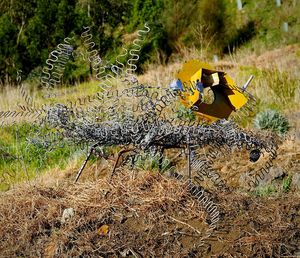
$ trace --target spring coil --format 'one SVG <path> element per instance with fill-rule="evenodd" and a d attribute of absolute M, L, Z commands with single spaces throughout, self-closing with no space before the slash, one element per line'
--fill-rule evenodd
<path fill-rule="evenodd" d="M 61 84 L 61 79 L 63 75 L 65 68 L 65 67 L 71 56 L 73 52 L 73 46 L 69 44 L 69 41 L 71 41 L 71 38 L 65 38 L 63 43 L 58 44 L 55 50 L 52 51 L 49 55 L 47 60 L 46 61 L 46 65 L 48 65 L 44 67 L 42 71 L 42 75 L 40 81 L 43 88 L 47 91 L 51 90 L 55 87 Z M 48 98 L 52 96 L 51 95 L 48 91 L 47 93 L 44 97 Z"/>
<path fill-rule="evenodd" d="M 92 40 L 92 35 L 90 32 L 90 27 L 84 27 L 85 31 L 80 35 L 83 41 L 86 48 L 88 48 L 89 60 L 93 65 L 92 66 L 96 73 L 96 79 L 100 81 L 99 86 L 101 90 L 97 94 L 96 99 L 100 100 L 107 96 L 111 88 L 113 83 L 116 79 L 125 75 L 126 76 L 126 72 L 128 73 L 128 69 L 124 73 L 125 66 L 119 59 L 127 56 L 129 51 L 125 48 L 123 48 L 123 52 L 116 57 L 115 62 L 110 68 L 112 73 L 105 73 L 105 66 L 101 65 L 102 61 L 99 55 L 97 50 L 94 50 L 95 44 Z M 142 34 L 150 31 L 150 29 L 146 24 L 147 31 L 143 30 L 138 30 L 138 36 L 142 38 Z M 134 40 L 134 45 L 137 46 L 140 39 Z M 128 60 L 128 64 L 132 64 L 133 60 Z M 115 101 L 114 105 L 121 104 L 117 101 Z M 115 111 L 114 114 L 113 119 L 117 118 Z M 117 110 L 121 107 L 115 107 L 114 110 Z M 133 55 L 134 49 L 129 54 Z M 135 56 L 134 58 L 140 58 L 136 56 Z M 122 81 L 126 81 L 126 79 Z M 111 110 L 112 111 L 112 107 Z"/>
<path fill-rule="evenodd" d="M 228 154 L 235 146 L 239 149 L 245 148 L 248 150 L 255 148 L 270 153 L 273 160 L 276 156 L 276 148 L 268 143 L 261 140 L 250 133 L 247 133 L 238 128 L 233 122 L 227 121 L 223 121 L 198 128 L 198 124 L 194 122 L 187 124 L 184 123 L 174 128 L 173 121 L 170 123 L 157 119 L 152 121 L 157 113 L 155 111 L 153 116 L 149 116 L 147 111 L 142 115 L 138 114 L 137 119 L 134 113 L 125 112 L 124 117 L 121 117 L 121 112 L 115 109 L 117 101 L 122 97 L 122 94 L 136 98 L 141 98 L 142 102 L 152 96 L 145 87 L 135 87 L 124 90 L 120 95 L 119 92 L 110 92 L 109 97 L 109 103 L 113 103 L 110 107 L 111 115 L 116 115 L 116 121 L 112 121 L 109 116 L 109 122 L 106 122 L 106 126 L 99 124 L 95 127 L 95 125 L 89 122 L 84 124 L 76 129 L 62 124 L 69 132 L 75 138 L 79 136 L 88 142 L 92 139 L 97 143 L 97 139 L 101 141 L 105 144 L 114 144 L 116 143 L 124 145 L 131 143 L 141 147 L 146 143 L 145 147 L 147 148 L 147 142 L 146 138 L 149 136 L 151 141 L 155 137 L 162 136 L 174 143 L 179 139 L 185 142 L 184 135 L 191 135 L 193 139 L 194 149 L 206 146 L 210 147 L 207 154 L 203 156 L 194 156 L 195 163 L 191 166 L 197 170 L 197 179 L 200 183 L 206 177 L 211 179 L 216 187 L 228 190 L 229 189 L 219 173 L 212 168 L 213 163 L 217 156 L 222 152 L 222 156 Z M 267 169 L 272 166 L 272 162 L 268 162 L 266 167 L 259 171 L 256 176 L 253 184 L 258 182 L 266 173 Z M 156 99 L 167 105 L 172 101 L 166 101 L 166 93 L 164 98 L 161 97 Z M 166 136 L 171 134 L 173 136 Z"/>
<path fill-rule="evenodd" d="M 81 34 L 81 38 L 83 42 L 83 43 L 87 50 L 86 50 L 89 62 L 90 62 L 93 70 L 94 70 L 96 74 L 96 79 L 101 82 L 98 86 L 100 87 L 100 91 L 97 93 L 97 97 L 99 100 L 104 98 L 108 93 L 108 91 L 112 86 L 113 80 L 116 78 L 110 74 L 105 74 L 106 68 L 103 64 L 103 61 L 100 56 L 98 50 L 94 49 L 96 45 L 94 41 L 92 41 L 93 36 L 90 32 L 91 28 L 88 26 L 84 26 L 83 28 L 85 31 Z"/>
<path fill-rule="evenodd" d="M 121 77 L 124 75 L 124 70 L 125 66 L 124 63 L 123 63 L 118 59 L 126 57 L 128 54 L 128 50 L 126 48 L 122 47 L 122 49 L 124 53 L 119 54 L 116 58 L 115 61 L 116 64 L 113 64 L 111 67 L 111 71 L 116 75 L 114 76 Z"/>
<path fill-rule="evenodd" d="M 128 83 L 128 84 L 133 83 L 131 84 L 136 84 L 138 83 L 137 76 L 134 75 L 134 74 L 137 69 L 137 65 L 135 64 L 139 59 L 140 58 L 139 53 L 140 52 L 142 48 L 141 44 L 144 40 L 145 33 L 146 34 L 150 32 L 150 27 L 145 22 L 144 27 L 146 29 L 142 30 L 138 30 L 138 38 L 133 41 L 134 48 L 129 51 L 130 58 L 129 59 L 127 62 L 127 65 L 128 67 L 125 74 L 126 77 L 124 81 Z"/>

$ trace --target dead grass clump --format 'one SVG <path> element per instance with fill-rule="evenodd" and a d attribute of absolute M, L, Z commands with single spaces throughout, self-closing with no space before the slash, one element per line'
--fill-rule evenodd
<path fill-rule="evenodd" d="M 23 256 L 28 257 L 117 257 L 131 255 L 138 257 L 180 257 L 195 252 L 197 244 L 208 227 L 203 209 L 188 193 L 183 184 L 171 179 L 167 179 L 159 175 L 148 174 L 132 180 L 127 174 L 120 173 L 111 184 L 103 180 L 75 185 L 66 184 L 58 188 L 40 187 L 22 187 L 2 194 L 0 204 L 0 252 L 2 256 L 7 257 Z M 64 223 L 61 220 L 63 212 L 66 208 L 74 208 L 74 215 Z"/>

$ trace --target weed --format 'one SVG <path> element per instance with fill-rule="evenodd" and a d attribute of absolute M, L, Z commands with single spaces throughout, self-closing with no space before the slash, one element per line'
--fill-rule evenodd
<path fill-rule="evenodd" d="M 286 134 L 289 129 L 289 123 L 287 119 L 281 114 L 278 111 L 274 110 L 268 109 L 266 110 L 261 112 L 257 114 L 254 120 L 254 126 L 262 130 L 266 130 L 269 129 L 281 135 L 282 135 Z"/>
<path fill-rule="evenodd" d="M 63 139 L 58 139 L 59 143 L 51 140 L 50 139 L 45 128 L 37 128 L 37 126 L 26 124 L 21 124 L 3 128 L 0 138 L 0 191 L 9 189 L 11 185 L 25 180 L 29 180 L 48 169 L 51 169 L 55 167 L 62 169 L 70 162 L 70 158 L 77 149 L 77 147 L 68 144 Z"/>
<path fill-rule="evenodd" d="M 162 173 L 168 170 L 171 166 L 171 161 L 168 159 L 164 157 L 163 157 L 161 161 L 160 156 L 160 155 L 143 154 L 145 155 L 139 155 L 136 160 L 135 164 L 137 168 L 150 171 L 158 171 L 160 167 L 160 162 L 161 164 L 161 168 L 160 170 Z"/>
<path fill-rule="evenodd" d="M 196 117 L 193 111 L 190 109 L 182 105 L 182 107 L 181 105 L 177 112 L 177 117 L 183 120 L 188 121 L 193 121 L 197 118 Z"/>
<path fill-rule="evenodd" d="M 284 192 L 288 192 L 290 189 L 292 181 L 292 176 L 290 175 L 286 178 L 284 178 L 282 184 L 282 188 Z"/>
<path fill-rule="evenodd" d="M 273 185 L 269 185 L 264 187 L 259 187 L 254 191 L 254 195 L 256 196 L 263 197 L 269 196 L 276 192 L 276 190 L 274 186 Z"/>

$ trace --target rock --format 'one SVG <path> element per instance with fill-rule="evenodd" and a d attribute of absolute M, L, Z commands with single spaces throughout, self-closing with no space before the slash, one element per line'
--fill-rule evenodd
<path fill-rule="evenodd" d="M 300 190 L 300 173 L 295 173 L 292 178 L 291 186 L 296 189 L 299 190 Z"/>
<path fill-rule="evenodd" d="M 73 208 L 68 208 L 64 210 L 63 213 L 61 220 L 62 225 L 63 224 L 70 220 L 74 215 L 75 213 Z"/>
<path fill-rule="evenodd" d="M 286 174 L 284 170 L 280 167 L 274 166 L 269 169 L 268 173 L 264 174 L 264 177 L 259 183 L 260 186 L 264 186 L 269 185 L 271 184 L 273 180 L 279 179 L 283 179 Z"/>

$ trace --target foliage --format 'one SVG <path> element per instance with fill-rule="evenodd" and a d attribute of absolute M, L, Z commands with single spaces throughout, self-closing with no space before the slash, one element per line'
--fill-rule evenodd
<path fill-rule="evenodd" d="M 290 189 L 292 181 L 292 177 L 290 174 L 288 177 L 283 179 L 282 186 L 284 192 L 288 192 Z"/>
<path fill-rule="evenodd" d="M 15 43 L 16 39 L 16 35 L 17 29 L 9 17 L 8 14 L 5 14 L 0 17 L 0 37 L 1 41 L 0 56 L 0 83 L 4 83 L 4 78 L 5 80 L 6 75 L 14 73 L 13 72 L 13 68 L 16 57 L 15 51 L 16 49 Z M 8 46 L 6 47 L 1 47 L 3 46 Z"/>
<path fill-rule="evenodd" d="M 190 121 L 195 121 L 196 117 L 194 112 L 190 109 L 182 105 L 182 107 L 181 105 L 177 112 L 177 117 L 181 119 L 181 120 Z"/>
<path fill-rule="evenodd" d="M 78 147 L 67 145 L 65 141 L 61 139 L 51 139 L 52 137 L 48 133 L 50 132 L 44 128 L 39 128 L 38 126 L 27 124 L 21 124 L 4 128 L 0 136 L 0 191 L 3 190 L 9 189 L 10 185 L 20 181 L 29 180 L 46 170 L 58 166 L 61 170 L 69 163 L 72 155 Z"/>
<path fill-rule="evenodd" d="M 95 0 L 26 0 L 12 1 L 0 0 L 0 37 L 1 41 L 0 58 L 0 84 L 15 83 L 17 69 L 22 69 L 25 76 L 43 67 L 50 51 L 66 37 L 73 35 L 80 36 L 84 26 L 92 26 L 93 40 L 102 57 L 108 57 L 109 61 L 119 53 L 124 42 L 122 35 L 126 33 L 134 33 L 146 22 L 151 25 L 151 36 L 143 43 L 141 57 L 138 64 L 140 72 L 142 64 L 149 62 L 167 63 L 172 53 L 184 53 L 185 47 L 195 47 L 200 50 L 205 49 L 206 54 L 222 54 L 234 51 L 237 47 L 248 44 L 254 50 L 258 44 L 269 47 L 283 43 L 293 43 L 299 41 L 299 18 L 296 12 L 299 8 L 299 1 L 285 1 L 280 8 L 276 7 L 275 1 L 257 1 L 243 0 L 243 11 L 238 11 L 236 7 L 236 1 L 226 0 L 125 0 L 109 0 L 105 1 Z M 82 70 L 78 69 L 81 64 L 73 64 L 67 72 L 66 79 L 73 84 L 75 80 L 85 80 L 89 78 L 90 72 L 87 66 Z M 284 34 L 281 29 L 283 21 L 289 23 L 289 32 Z M 72 68 L 77 71 L 72 73 Z"/>
<path fill-rule="evenodd" d="M 254 124 L 256 128 L 258 128 L 262 130 L 266 130 L 269 129 L 281 135 L 284 135 L 289 129 L 289 123 L 287 119 L 281 114 L 278 111 L 274 110 L 268 109 L 266 110 L 261 112 L 257 114 L 254 120 Z"/>
<path fill-rule="evenodd" d="M 171 161 L 168 159 L 164 157 L 162 159 L 160 158 L 161 156 L 157 154 L 158 155 L 149 154 L 146 154 L 142 155 L 138 155 L 135 164 L 137 168 L 150 171 L 158 171 L 161 166 L 161 172 L 164 172 L 171 168 Z"/>
<path fill-rule="evenodd" d="M 0 35 L 1 39 L 0 64 L 1 84 L 11 82 L 16 76 L 16 69 L 22 69 L 25 76 L 37 67 L 42 66 L 47 58 L 50 51 L 54 49 L 58 43 L 62 43 L 63 39 L 72 35 L 81 35 L 84 26 L 92 26 L 93 39 L 101 50 L 100 52 L 104 54 L 110 49 L 114 30 L 118 25 L 124 23 L 125 19 L 130 11 L 130 4 L 127 0 L 121 1 L 112 0 L 106 1 L 101 1 L 89 0 L 85 1 L 75 0 L 31 0 L 29 1 L 22 0 L 18 1 L 11 1 L 9 6 L 0 17 Z M 0 6 L 2 6 L 4 0 L 1 0 Z"/>
<path fill-rule="evenodd" d="M 224 15 L 225 9 L 225 2 L 221 0 L 203 0 L 205 1 L 200 1 L 199 8 L 199 12 L 200 23 L 205 25 L 207 27 L 208 31 L 207 37 L 212 38 L 213 38 L 216 43 L 217 47 L 222 46 L 224 43 L 225 31 L 225 19 Z"/>
<path fill-rule="evenodd" d="M 281 181 L 277 183 L 273 184 L 273 183 L 268 185 L 262 186 L 258 186 L 255 190 L 255 191 L 250 194 L 253 194 L 255 196 L 263 197 L 267 197 L 274 194 L 280 194 L 288 192 L 290 190 L 292 181 L 292 176 L 290 175 L 286 177 Z"/>
<path fill-rule="evenodd" d="M 135 0 L 134 2 L 133 9 L 128 27 L 128 31 L 133 31 L 135 28 L 143 26 L 146 22 L 149 23 L 155 22 L 155 21 L 159 20 L 161 15 L 163 11 L 163 1 L 161 0 Z"/>

